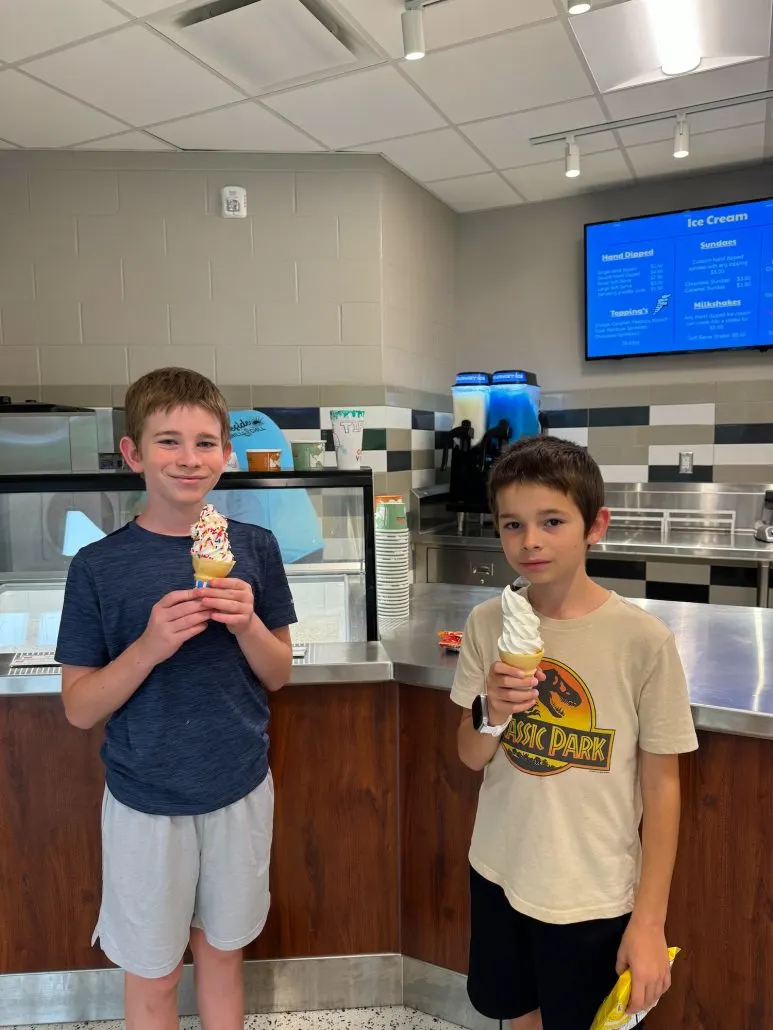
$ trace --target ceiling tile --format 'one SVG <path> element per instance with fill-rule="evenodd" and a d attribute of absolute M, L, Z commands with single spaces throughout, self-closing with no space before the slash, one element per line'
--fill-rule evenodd
<path fill-rule="evenodd" d="M 469 175 L 490 170 L 490 166 L 451 128 L 438 131 L 369 145 L 365 148 L 358 148 L 382 154 L 392 163 L 415 179 L 423 182 Z"/>
<path fill-rule="evenodd" d="M 380 67 L 265 98 L 262 103 L 280 113 L 292 122 L 333 148 L 344 148 L 381 139 L 404 136 L 445 126 L 445 121 L 393 67 Z"/>
<path fill-rule="evenodd" d="M 469 124 L 462 127 L 464 134 L 499 168 L 510 168 L 533 164 L 543 164 L 550 160 L 564 157 L 564 143 L 546 144 L 535 147 L 529 143 L 530 137 L 602 123 L 606 120 L 603 110 L 595 98 L 585 99 Z M 604 132 L 583 139 L 583 150 L 589 153 L 617 148 L 613 134 Z"/>
<path fill-rule="evenodd" d="M 323 149 L 308 137 L 276 116 L 249 101 L 219 110 L 162 125 L 154 129 L 155 134 L 183 149 L 193 150 L 276 152 L 309 152 Z"/>
<path fill-rule="evenodd" d="M 127 18 L 99 0 L 44 0 L 19 0 L 0 4 L 0 58 L 8 62 L 13 62 L 75 41 L 117 26 L 125 22 Z"/>
<path fill-rule="evenodd" d="M 666 82 L 608 93 L 604 96 L 612 119 L 625 118 L 658 111 L 670 110 L 760 91 L 767 89 L 768 61 L 757 61 L 715 71 L 702 72 L 672 78 Z"/>
<path fill-rule="evenodd" d="M 133 131 L 91 141 L 77 145 L 76 149 L 86 149 L 102 151 L 125 151 L 149 150 L 171 151 L 175 148 L 150 134 L 137 131 Z"/>
<path fill-rule="evenodd" d="M 521 202 L 519 198 L 498 175 L 492 172 L 484 174 L 433 182 L 428 188 L 444 202 L 459 212 L 463 212 L 515 205 Z"/>
<path fill-rule="evenodd" d="M 762 160 L 764 151 L 765 124 L 745 126 L 692 136 L 690 140 L 690 154 L 688 158 L 680 160 L 673 159 L 671 141 L 658 142 L 640 146 L 627 147 L 627 153 L 637 175 L 641 177 L 686 174 L 702 169 L 752 162 Z"/>
<path fill-rule="evenodd" d="M 0 71 L 0 136 L 20 146 L 34 148 L 62 147 L 88 139 L 120 131 L 125 127 L 122 123 L 59 93 L 15 70 Z"/>
<path fill-rule="evenodd" d="M 424 60 L 405 64 L 406 71 L 451 120 L 460 123 L 543 106 L 590 95 L 593 88 L 560 22 L 550 22 L 428 55 Z"/>
<path fill-rule="evenodd" d="M 140 125 L 167 120 L 242 99 L 241 94 L 143 26 L 136 24 L 125 29 L 26 64 L 24 70 L 76 96 L 93 103 L 134 125 Z"/>
<path fill-rule="evenodd" d="M 565 176 L 565 165 L 563 160 L 506 171 L 504 175 L 530 203 L 570 196 L 600 188 L 631 182 L 632 176 L 620 151 L 611 151 L 605 153 L 582 155 L 582 175 L 574 180 Z"/>
<path fill-rule="evenodd" d="M 746 125 L 764 122 L 767 115 L 767 104 L 763 101 L 694 114 L 689 117 L 689 127 L 691 136 Z M 673 139 L 675 120 L 669 119 L 620 129 L 619 134 L 625 146 L 631 146 Z"/>
<path fill-rule="evenodd" d="M 478 0 L 472 3 L 468 0 L 446 0 L 446 2 L 429 6 L 425 11 L 425 33 L 428 50 L 450 46 L 536 22 L 555 18 L 556 12 L 552 0 Z"/>

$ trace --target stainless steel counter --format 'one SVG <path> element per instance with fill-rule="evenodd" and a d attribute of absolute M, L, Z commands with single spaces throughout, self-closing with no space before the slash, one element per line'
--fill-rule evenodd
<path fill-rule="evenodd" d="M 610 527 L 603 541 L 593 546 L 590 552 L 591 556 L 605 554 L 633 558 L 658 558 L 707 561 L 721 563 L 755 565 L 761 562 L 773 563 L 773 545 L 757 541 L 750 530 L 732 533 L 680 530 L 669 530 L 663 534 L 657 529 L 628 529 L 624 527 Z M 414 535 L 414 542 L 426 546 L 448 546 L 501 551 L 501 543 L 491 527 L 471 525 L 460 535 L 450 527 Z"/>
<path fill-rule="evenodd" d="M 773 610 L 638 599 L 634 602 L 666 623 L 674 632 L 686 672 L 696 726 L 700 729 L 773 739 Z M 439 650 L 436 633 L 442 629 L 461 630 L 473 606 L 499 593 L 496 589 L 424 584 L 413 587 L 412 617 L 383 631 L 383 643 L 312 644 L 302 664 L 294 666 L 291 683 L 308 684 L 396 681 L 423 687 L 450 690 L 457 658 Z M 9 677 L 6 657 L 5 666 L 0 665 L 0 695 L 57 694 L 60 690 L 60 675 Z"/>
<path fill-rule="evenodd" d="M 757 605 L 767 608 L 771 565 L 773 561 L 773 545 L 757 541 L 750 529 L 731 532 L 643 529 L 612 526 L 607 532 L 603 541 L 590 549 L 589 556 L 599 558 L 622 558 L 645 561 L 655 559 L 670 561 L 693 562 L 757 567 Z M 471 552 L 491 551 L 501 555 L 501 543 L 490 525 L 468 525 L 462 535 L 449 526 L 413 535 L 413 542 L 417 551 L 432 548 L 462 549 Z M 427 566 L 417 554 L 417 567 Z"/>
<path fill-rule="evenodd" d="M 638 599 L 631 601 L 661 619 L 674 632 L 686 674 L 696 728 L 773 739 L 773 610 Z M 432 584 L 415 586 L 411 620 L 406 626 L 394 628 L 384 642 L 394 666 L 394 678 L 400 682 L 440 689 L 450 689 L 457 657 L 442 653 L 438 647 L 436 634 L 440 629 L 461 630 L 471 607 L 499 594 L 499 590 Z"/>
<path fill-rule="evenodd" d="M 754 564 L 773 561 L 773 544 L 767 544 L 756 540 L 751 531 L 738 531 L 730 533 L 700 531 L 670 530 L 663 534 L 656 530 L 611 527 L 602 541 L 591 549 L 591 554 L 607 553 L 616 555 L 673 558 L 709 561 L 715 563 Z"/>
<path fill-rule="evenodd" d="M 346 682 L 363 683 L 389 681 L 393 678 L 393 668 L 391 660 L 382 643 L 375 642 L 345 643 L 309 644 L 306 656 L 294 662 L 291 680 L 291 684 L 310 685 Z M 58 667 L 38 671 L 24 669 L 17 675 L 9 674 L 10 654 L 0 654 L 0 696 L 36 696 L 61 693 L 61 676 Z"/>

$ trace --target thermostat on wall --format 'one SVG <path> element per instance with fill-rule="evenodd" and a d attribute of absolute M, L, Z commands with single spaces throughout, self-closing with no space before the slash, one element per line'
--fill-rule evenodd
<path fill-rule="evenodd" d="M 231 218 L 243 218 L 247 216 L 246 189 L 242 187 L 234 186 L 224 186 L 221 191 L 221 213 L 222 217 Z"/>

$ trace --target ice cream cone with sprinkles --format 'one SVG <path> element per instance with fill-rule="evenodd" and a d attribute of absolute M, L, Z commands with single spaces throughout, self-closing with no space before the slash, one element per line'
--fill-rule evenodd
<path fill-rule="evenodd" d="M 210 504 L 205 504 L 198 520 L 191 528 L 193 543 L 191 549 L 195 586 L 204 588 L 210 580 L 227 577 L 236 563 L 230 548 L 228 533 L 228 521 Z"/>

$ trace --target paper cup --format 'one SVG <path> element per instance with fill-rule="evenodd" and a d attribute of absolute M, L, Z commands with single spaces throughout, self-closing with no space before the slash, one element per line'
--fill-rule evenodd
<path fill-rule="evenodd" d="M 360 466 L 365 418 L 365 409 L 353 408 L 347 409 L 331 409 L 330 416 L 337 467 L 343 470 L 358 470 Z"/>
<path fill-rule="evenodd" d="M 247 449 L 246 454 L 249 471 L 256 472 L 274 472 L 280 470 L 281 456 L 281 451 L 273 449 Z"/>
<path fill-rule="evenodd" d="M 375 518 L 375 528 L 380 531 L 390 532 L 407 530 L 407 523 L 406 504 L 401 501 L 383 501 L 376 507 Z"/>
<path fill-rule="evenodd" d="M 307 440 L 305 441 L 294 441 L 291 443 L 294 471 L 307 471 L 325 469 L 325 442 L 321 440 Z"/>

